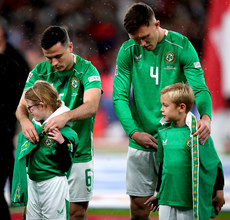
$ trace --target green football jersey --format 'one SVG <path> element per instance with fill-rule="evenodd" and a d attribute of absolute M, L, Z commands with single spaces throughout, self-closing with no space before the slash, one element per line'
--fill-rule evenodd
<path fill-rule="evenodd" d="M 202 70 L 197 53 L 188 39 L 182 35 L 178 33 L 170 31 L 166 31 L 164 38 L 158 43 L 156 49 L 152 51 L 147 51 L 137 44 L 131 39 L 123 43 L 117 58 L 117 68 L 114 79 L 113 92 L 113 101 L 114 109 L 126 133 L 130 136 L 136 131 L 146 132 L 156 137 L 158 129 L 160 125 L 161 114 L 160 91 L 166 86 L 179 82 L 187 82 L 192 88 L 195 94 L 195 99 L 200 115 L 206 114 L 211 117 L 212 106 L 210 93 L 206 85 Z M 129 146 L 138 149 L 147 150 L 136 144 L 134 140 L 130 139 Z M 132 94 L 132 100 L 131 109 L 130 111 L 129 100 L 130 94 Z"/>
<path fill-rule="evenodd" d="M 26 82 L 25 89 L 31 86 L 38 80 L 44 80 L 52 84 L 57 90 L 60 98 L 65 104 L 68 107 L 72 110 L 83 104 L 83 95 L 85 90 L 93 88 L 101 88 L 101 81 L 100 76 L 96 68 L 90 62 L 85 60 L 79 56 L 75 55 L 74 65 L 69 70 L 61 72 L 56 71 L 55 68 L 50 65 L 48 61 L 43 62 L 37 65 L 29 74 L 28 78 Z M 93 140 L 92 140 L 95 117 L 90 118 L 85 120 L 77 121 L 73 122 L 72 128 L 75 130 L 78 135 L 79 139 L 79 143 L 75 157 L 74 162 L 87 162 L 91 160 L 93 155 Z"/>
<path fill-rule="evenodd" d="M 57 142 L 53 140 L 48 138 L 48 134 L 43 134 L 40 138 L 39 144 L 36 148 L 32 150 L 29 156 L 28 169 L 28 174 L 31 180 L 37 181 L 41 181 L 49 179 L 56 176 L 63 176 L 67 175 L 67 173 L 63 173 L 60 169 L 58 164 L 56 160 L 56 156 Z M 69 151 L 71 158 L 76 149 L 78 142 L 78 137 L 76 133 L 73 129 L 68 126 L 66 126 L 59 130 L 65 138 L 66 136 L 66 138 L 70 144 L 68 145 Z"/>
<path fill-rule="evenodd" d="M 192 198 L 192 184 L 191 151 L 191 146 L 190 131 L 187 125 L 180 127 L 174 127 L 172 124 L 170 127 L 160 130 L 158 140 L 157 161 L 159 162 L 163 162 L 162 179 L 160 190 L 159 192 L 160 194 L 159 204 L 164 205 L 184 207 L 193 207 Z"/>

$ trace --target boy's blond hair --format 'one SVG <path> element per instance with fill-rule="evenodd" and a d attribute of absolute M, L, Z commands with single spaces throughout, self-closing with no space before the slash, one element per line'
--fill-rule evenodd
<path fill-rule="evenodd" d="M 62 103 L 58 96 L 58 93 L 56 89 L 49 83 L 45 81 L 39 80 L 37 80 L 32 87 L 29 87 L 25 92 L 25 99 L 29 100 L 35 103 L 36 104 L 40 104 L 38 103 L 42 102 L 47 106 L 51 106 L 51 107 L 54 111 L 62 105 Z"/>
<path fill-rule="evenodd" d="M 178 106 L 179 104 L 184 103 L 186 106 L 186 112 L 187 114 L 191 110 L 195 100 L 194 94 L 192 88 L 186 84 L 182 83 L 176 83 L 171 85 L 170 85 L 161 90 L 161 95 L 167 94 L 169 98 L 174 104 Z"/>

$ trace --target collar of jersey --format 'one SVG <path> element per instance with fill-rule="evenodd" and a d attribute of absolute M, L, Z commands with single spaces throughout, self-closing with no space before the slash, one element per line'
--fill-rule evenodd
<path fill-rule="evenodd" d="M 62 105 L 55 111 L 42 123 L 37 121 L 33 119 L 33 120 L 35 124 L 41 126 L 39 127 L 44 127 L 45 124 L 52 118 L 61 114 L 65 112 L 70 111 L 70 109 L 66 106 L 65 105 L 63 101 L 62 100 Z M 72 122 L 67 122 L 69 123 L 67 124 L 71 126 L 72 124 Z"/>
<path fill-rule="evenodd" d="M 191 133 L 192 133 L 192 124 L 193 116 L 195 118 L 194 114 L 192 112 L 188 112 L 187 116 L 186 117 L 186 124 L 189 128 Z M 162 119 L 160 121 L 161 125 L 167 125 L 171 123 L 172 122 L 165 122 L 164 118 L 162 116 Z"/>

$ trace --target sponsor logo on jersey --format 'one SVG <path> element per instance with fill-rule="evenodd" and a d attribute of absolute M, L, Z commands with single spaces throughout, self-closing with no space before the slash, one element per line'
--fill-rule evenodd
<path fill-rule="evenodd" d="M 177 68 L 173 66 L 172 66 L 167 66 L 163 69 L 168 70 L 173 70 Z"/>
<path fill-rule="evenodd" d="M 175 53 L 171 51 L 169 51 L 164 55 L 164 59 L 167 64 L 171 64 L 175 62 L 176 58 Z"/>
<path fill-rule="evenodd" d="M 54 140 L 50 139 L 47 137 L 46 137 L 43 142 L 44 146 L 46 147 L 50 147 L 54 144 Z"/>
<path fill-rule="evenodd" d="M 34 73 L 30 72 L 27 79 L 27 82 L 29 82 L 29 81 L 33 74 Z"/>
<path fill-rule="evenodd" d="M 191 147 L 191 139 L 189 137 L 185 142 L 185 144 L 186 148 L 190 149 Z"/>
<path fill-rule="evenodd" d="M 201 68 L 201 66 L 200 62 L 194 62 L 194 67 L 197 68 Z"/>
<path fill-rule="evenodd" d="M 164 140 L 163 141 L 163 145 L 166 145 L 168 140 L 168 139 Z"/>
<path fill-rule="evenodd" d="M 73 77 L 71 81 L 71 87 L 72 89 L 77 90 L 79 85 L 79 79 L 77 77 Z"/>
<path fill-rule="evenodd" d="M 134 57 L 135 61 L 139 62 L 140 60 L 141 62 L 142 54 L 141 54 L 138 56 L 134 55 Z"/>
<path fill-rule="evenodd" d="M 101 81 L 100 76 L 92 76 L 88 77 L 89 82 L 97 81 Z"/>

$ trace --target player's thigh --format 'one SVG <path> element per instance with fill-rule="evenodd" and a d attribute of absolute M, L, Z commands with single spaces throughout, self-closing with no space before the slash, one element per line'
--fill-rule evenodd
<path fill-rule="evenodd" d="M 138 212 L 142 212 L 140 211 L 145 212 L 146 210 L 146 213 L 149 213 L 149 207 L 144 204 L 150 197 L 151 196 L 146 197 L 142 197 L 130 196 L 131 208 L 131 212 L 133 213 Z"/>
<path fill-rule="evenodd" d="M 127 194 L 131 196 L 143 197 L 147 197 L 150 196 L 154 194 L 157 183 L 158 177 L 158 170 L 159 166 L 156 160 L 156 152 L 151 152 L 139 150 L 129 147 L 128 149 L 127 160 L 126 181 Z"/>
<path fill-rule="evenodd" d="M 64 176 L 57 176 L 52 178 L 45 181 L 39 182 L 39 194 L 41 207 L 44 218 L 45 219 L 68 219 L 69 215 L 69 190 L 67 178 Z"/>
<path fill-rule="evenodd" d="M 69 186 L 70 192 L 70 200 L 68 200 L 72 203 L 87 202 L 91 200 L 92 199 L 93 185 L 94 176 L 93 159 L 92 161 L 81 163 L 74 163 L 72 167 L 70 175 L 68 179 Z"/>

